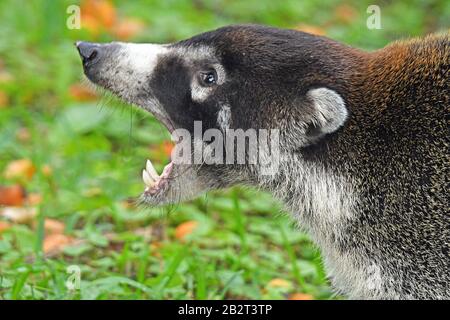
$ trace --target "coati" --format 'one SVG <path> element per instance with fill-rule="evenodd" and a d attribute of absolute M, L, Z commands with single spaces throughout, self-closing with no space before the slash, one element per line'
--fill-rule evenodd
<path fill-rule="evenodd" d="M 376 299 L 450 299 L 449 124 L 449 73 L 450 51 L 449 33 L 393 43 L 380 50 L 366 52 L 321 36 L 257 25 L 234 25 L 207 32 L 173 44 L 136 44 L 115 42 L 106 44 L 78 42 L 77 47 L 82 59 L 85 74 L 92 82 L 149 111 L 173 133 L 181 129 L 193 134 L 195 121 L 201 121 L 203 132 L 212 128 L 224 133 L 231 129 L 253 129 L 270 128 L 279 130 L 279 166 L 270 174 L 263 174 L 259 164 L 187 164 L 170 162 L 159 176 L 149 161 L 143 175 L 146 187 L 141 200 L 153 206 L 190 199 L 207 190 L 246 184 L 267 190 L 284 203 L 302 227 L 306 229 L 321 249 L 329 278 L 337 291 L 351 298 Z M 192 138 L 192 144 L 209 144 Z"/>

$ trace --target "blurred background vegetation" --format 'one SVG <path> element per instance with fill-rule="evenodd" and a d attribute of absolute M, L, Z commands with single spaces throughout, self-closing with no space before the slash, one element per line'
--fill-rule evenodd
<path fill-rule="evenodd" d="M 140 174 L 145 159 L 151 158 L 160 170 L 168 161 L 171 147 L 168 132 L 148 114 L 124 105 L 112 97 L 99 97 L 83 80 L 81 65 L 73 42 L 78 39 L 97 41 L 172 42 L 228 24 L 243 23 L 258 23 L 322 34 L 358 47 L 375 50 L 393 40 L 448 29 L 450 18 L 450 1 L 413 1 L 258 0 L 235 1 L 221 0 L 109 1 L 105 0 L 67 1 L 37 0 L 30 1 L 2 0 L 0 4 L 0 298 L 7 299 L 266 299 L 324 299 L 335 298 L 325 277 L 319 253 L 306 235 L 295 228 L 276 202 L 268 195 L 244 188 L 213 192 L 193 201 L 166 208 L 136 208 L 131 199 L 143 190 Z M 367 8 L 371 3 L 380 6 L 382 30 L 370 30 L 366 28 Z M 67 8 L 73 4 L 81 5 L 81 31 L 66 28 Z M 72 273 L 67 268 L 73 265 L 81 271 L 80 289 L 69 290 L 66 283 Z"/>

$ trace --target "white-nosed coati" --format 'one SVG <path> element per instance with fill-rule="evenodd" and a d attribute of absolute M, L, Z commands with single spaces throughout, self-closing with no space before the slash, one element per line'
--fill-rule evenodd
<path fill-rule="evenodd" d="M 260 164 L 194 163 L 169 163 L 160 177 L 149 163 L 143 174 L 147 187 L 142 197 L 146 204 L 163 204 L 191 198 L 208 189 L 228 187 L 240 183 L 261 187 L 271 192 L 284 203 L 321 248 L 328 273 L 335 288 L 353 298 L 431 298 L 450 299 L 449 136 L 449 77 L 450 43 L 448 33 L 394 43 L 374 52 L 367 52 L 343 45 L 327 38 L 295 31 L 252 25 L 240 25 L 221 28 L 177 43 L 163 45 L 113 43 L 109 44 L 77 43 L 86 75 L 90 80 L 153 113 L 174 134 L 180 131 L 194 134 L 194 121 L 202 121 L 202 134 L 213 128 L 225 134 L 232 129 L 279 129 L 278 166 L 268 174 L 262 172 Z M 200 140 L 194 135 L 192 144 L 210 145 L 210 141 Z"/>

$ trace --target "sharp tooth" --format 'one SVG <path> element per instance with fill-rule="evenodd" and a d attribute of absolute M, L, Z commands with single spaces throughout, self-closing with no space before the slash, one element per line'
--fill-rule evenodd
<path fill-rule="evenodd" d="M 153 186 L 155 182 L 153 180 L 145 169 L 144 169 L 142 173 L 142 177 L 144 182 L 146 186 L 151 187 Z"/>
<path fill-rule="evenodd" d="M 157 173 L 150 160 L 147 160 L 146 167 L 146 169 L 152 179 L 156 181 L 159 179 L 159 175 Z"/>

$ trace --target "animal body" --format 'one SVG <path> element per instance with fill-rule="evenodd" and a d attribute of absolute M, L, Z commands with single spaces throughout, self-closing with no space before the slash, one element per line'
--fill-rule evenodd
<path fill-rule="evenodd" d="M 201 134 L 211 130 L 225 134 L 230 130 L 277 129 L 277 166 L 263 172 L 261 163 L 176 163 L 172 160 L 159 176 L 149 161 L 143 175 L 146 187 L 141 200 L 153 206 L 190 199 L 207 190 L 245 184 L 269 191 L 286 206 L 300 226 L 307 230 L 322 252 L 327 273 L 335 289 L 351 298 L 378 299 L 450 299 L 449 124 L 449 82 L 450 44 L 449 33 L 393 43 L 382 49 L 369 52 L 350 47 L 327 38 L 296 31 L 253 25 L 226 26 L 176 43 L 166 45 L 118 43 L 99 44 L 83 42 L 77 43 L 86 75 L 92 82 L 153 113 L 177 139 L 186 133 L 194 134 L 196 121 L 202 123 Z M 201 145 L 207 154 L 212 140 L 188 139 L 190 146 Z M 237 151 L 223 147 L 222 151 L 228 155 Z"/>

